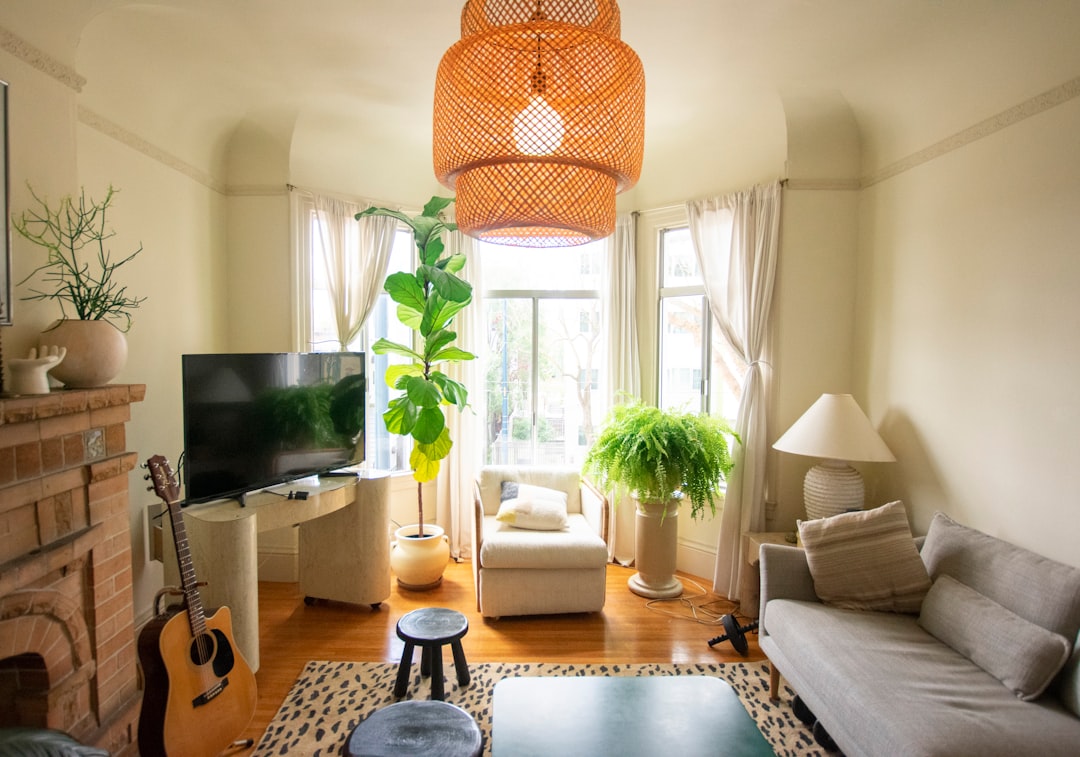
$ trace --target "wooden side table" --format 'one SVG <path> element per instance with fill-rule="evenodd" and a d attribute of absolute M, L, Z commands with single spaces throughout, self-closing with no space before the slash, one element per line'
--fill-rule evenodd
<path fill-rule="evenodd" d="M 751 618 L 757 618 L 759 614 L 759 596 L 760 590 L 759 557 L 761 544 L 777 544 L 795 546 L 793 542 L 787 541 L 791 532 L 748 532 L 743 535 L 742 551 L 747 564 L 751 568 L 743 572 L 743 591 L 740 595 L 749 599 L 740 606 L 741 613 Z"/>

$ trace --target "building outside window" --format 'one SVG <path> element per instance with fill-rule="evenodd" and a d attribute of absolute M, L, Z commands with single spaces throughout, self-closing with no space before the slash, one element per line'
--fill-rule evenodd
<path fill-rule="evenodd" d="M 576 247 L 537 250 L 480 244 L 485 291 L 484 296 L 488 356 L 484 405 L 476 404 L 478 413 L 485 406 L 485 464 L 581 464 L 607 408 L 598 389 L 604 366 L 604 342 L 600 330 L 600 273 L 606 240 Z"/>

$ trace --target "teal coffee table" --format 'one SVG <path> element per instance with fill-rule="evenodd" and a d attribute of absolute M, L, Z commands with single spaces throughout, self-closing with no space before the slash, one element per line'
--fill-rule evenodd
<path fill-rule="evenodd" d="M 586 677 L 525 677 L 504 679 L 495 685 L 492 726 L 492 757 L 513 757 L 567 755 L 610 755 L 652 757 L 663 753 L 683 757 L 773 757 L 774 752 L 727 682 L 710 676 Z"/>

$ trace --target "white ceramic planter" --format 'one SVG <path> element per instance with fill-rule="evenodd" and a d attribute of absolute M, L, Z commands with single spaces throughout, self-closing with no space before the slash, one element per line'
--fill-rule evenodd
<path fill-rule="evenodd" d="M 644 502 L 637 500 L 636 517 L 636 555 L 635 562 L 638 572 L 628 579 L 629 589 L 636 594 L 652 599 L 676 597 L 682 594 L 684 585 L 675 577 L 677 550 L 678 515 L 679 501 L 674 499 L 666 502 Z"/>
<path fill-rule="evenodd" d="M 425 523 L 423 537 L 416 536 L 419 527 L 414 524 L 400 527 L 396 530 L 390 557 L 391 567 L 401 587 L 412 590 L 423 590 L 435 588 L 441 584 L 444 571 L 449 559 L 449 549 L 448 538 L 441 527 Z"/>
<path fill-rule="evenodd" d="M 53 346 L 64 347 L 67 351 L 64 360 L 49 372 L 52 376 L 69 388 L 85 388 L 105 385 L 118 375 L 126 363 L 127 345 L 125 334 L 107 321 L 63 319 L 55 322 L 39 335 L 39 347 Z"/>

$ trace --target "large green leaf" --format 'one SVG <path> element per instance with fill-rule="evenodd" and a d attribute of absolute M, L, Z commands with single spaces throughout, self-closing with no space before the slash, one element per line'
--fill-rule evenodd
<path fill-rule="evenodd" d="M 431 444 L 436 441 L 445 428 L 445 417 L 440 406 L 421 408 L 411 432 L 414 439 L 422 444 Z"/>
<path fill-rule="evenodd" d="M 466 263 L 466 256 L 463 254 L 456 254 L 447 258 L 439 263 L 439 267 L 451 273 L 458 273 L 463 269 Z"/>
<path fill-rule="evenodd" d="M 397 317 L 401 323 L 412 330 L 419 331 L 422 323 L 423 313 L 413 309 L 404 305 L 398 305 L 397 310 Z"/>
<path fill-rule="evenodd" d="M 400 305 L 410 308 L 418 312 L 422 312 L 425 306 L 426 298 L 424 290 L 416 275 L 402 271 L 391 274 L 385 281 L 384 288 L 393 300 Z"/>
<path fill-rule="evenodd" d="M 447 330 L 442 330 L 434 332 L 426 338 L 424 346 L 424 356 L 428 357 L 434 354 L 452 342 L 457 336 L 455 332 Z"/>
<path fill-rule="evenodd" d="M 436 265 L 445 248 L 444 243 L 441 236 L 433 236 L 428 239 L 422 258 L 422 262 L 427 265 Z"/>
<path fill-rule="evenodd" d="M 440 297 L 433 297 L 423 316 L 424 321 L 417 330 L 427 329 L 430 334 L 445 327 L 455 315 L 467 306 L 471 300 L 464 302 L 449 302 Z"/>
<path fill-rule="evenodd" d="M 447 457 L 453 446 L 448 432 L 445 428 L 433 444 L 425 444 L 414 440 L 413 450 L 410 456 L 410 466 L 414 472 L 414 478 L 418 481 L 425 481 L 432 480 L 437 476 L 440 465 L 439 461 Z"/>
<path fill-rule="evenodd" d="M 446 401 L 463 409 L 467 406 L 468 391 L 464 385 L 437 371 L 432 371 L 430 375 L 430 379 L 439 386 Z"/>
<path fill-rule="evenodd" d="M 475 359 L 476 356 L 474 354 L 456 347 L 449 347 L 432 356 L 428 362 L 432 364 L 445 361 L 465 361 Z"/>
<path fill-rule="evenodd" d="M 435 217 L 444 209 L 454 202 L 454 198 L 449 198 L 434 196 L 424 205 L 422 212 L 423 216 Z"/>
<path fill-rule="evenodd" d="M 403 379 L 406 391 L 412 403 L 424 409 L 437 408 L 442 400 L 442 393 L 438 385 L 422 376 L 408 376 Z"/>
<path fill-rule="evenodd" d="M 392 399 L 388 404 L 388 409 L 383 415 L 384 422 L 388 431 L 393 434 L 408 435 L 413 431 L 418 417 L 418 409 L 409 399 L 406 395 Z"/>
<path fill-rule="evenodd" d="M 432 266 L 422 266 L 419 273 L 430 281 L 438 294 L 446 300 L 452 302 L 467 302 L 471 300 L 472 286 L 467 282 L 448 272 Z"/>
<path fill-rule="evenodd" d="M 398 380 L 405 376 L 422 375 L 422 368 L 414 363 L 405 364 L 395 363 L 389 365 L 386 370 L 384 376 L 384 381 L 387 386 L 396 387 Z"/>
<path fill-rule="evenodd" d="M 412 225 L 412 219 L 402 212 L 384 208 L 374 207 L 370 207 L 354 215 L 355 219 L 359 221 L 362 217 L 369 216 L 386 216 L 395 218 L 405 223 L 411 227 Z"/>
<path fill-rule="evenodd" d="M 402 356 L 418 362 L 424 362 L 423 356 L 417 353 L 409 347 L 389 340 L 385 338 L 381 338 L 371 345 L 371 350 L 377 354 L 394 354 Z"/>
<path fill-rule="evenodd" d="M 440 463 L 438 459 L 429 459 L 422 449 L 427 445 L 422 445 L 414 441 L 413 449 L 410 455 L 410 468 L 412 469 L 414 478 L 417 482 L 422 483 L 437 479 L 440 467 Z"/>

